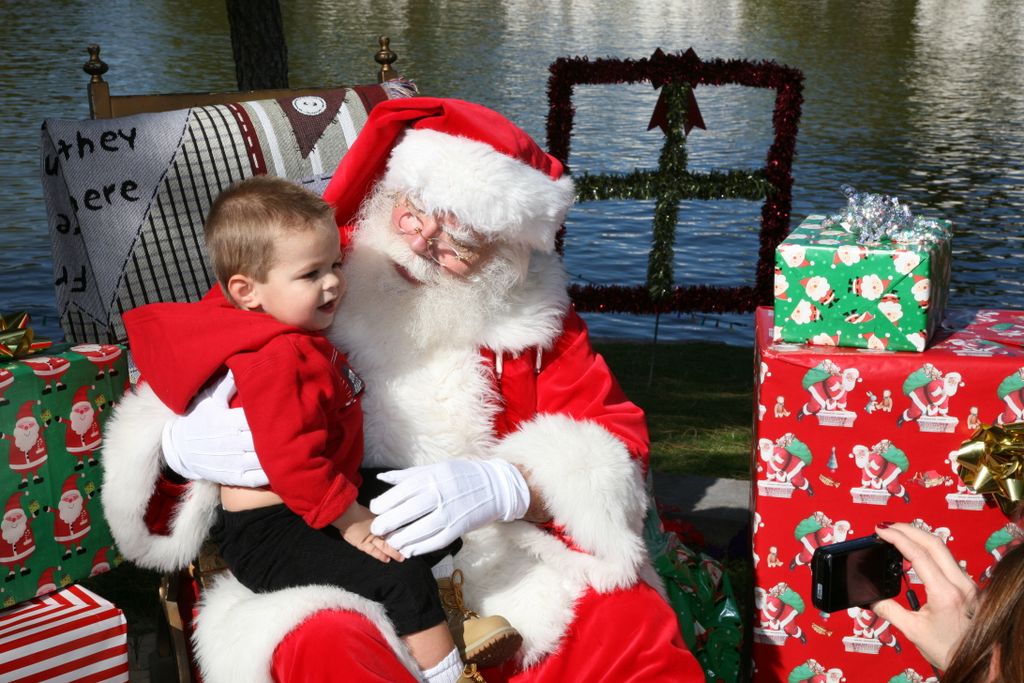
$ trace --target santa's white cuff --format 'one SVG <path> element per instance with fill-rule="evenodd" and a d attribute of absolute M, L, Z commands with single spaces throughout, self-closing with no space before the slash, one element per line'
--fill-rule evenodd
<path fill-rule="evenodd" d="M 578 548 L 594 556 L 597 573 L 588 572 L 595 588 L 605 590 L 632 585 L 647 557 L 642 538 L 642 525 L 647 506 L 647 497 L 639 465 L 631 456 L 625 445 L 609 431 L 595 423 L 552 414 L 538 416 L 501 441 L 493 451 L 493 456 L 527 468 L 530 485 L 542 498 L 556 525 L 564 529 Z"/>

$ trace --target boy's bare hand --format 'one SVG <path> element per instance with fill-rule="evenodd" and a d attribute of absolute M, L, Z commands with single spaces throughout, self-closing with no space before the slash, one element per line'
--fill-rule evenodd
<path fill-rule="evenodd" d="M 404 561 L 404 557 L 383 538 L 373 534 L 370 530 L 370 526 L 375 516 L 366 508 L 354 502 L 334 523 L 341 533 L 344 540 L 358 549 L 379 560 L 386 563 L 393 559 L 399 562 Z"/>

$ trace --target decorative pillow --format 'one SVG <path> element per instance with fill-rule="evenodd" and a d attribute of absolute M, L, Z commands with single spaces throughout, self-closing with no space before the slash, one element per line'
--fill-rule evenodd
<path fill-rule="evenodd" d="M 192 301 L 201 297 L 214 281 L 203 244 L 202 225 L 211 202 L 223 188 L 240 179 L 264 173 L 293 179 L 320 193 L 365 122 L 369 110 L 381 100 L 412 95 L 415 87 L 405 81 L 324 91 L 318 95 L 211 106 L 103 120 L 46 120 L 42 130 L 42 180 L 48 215 L 60 324 L 71 343 L 114 343 L 127 341 L 121 315 L 135 306 L 158 301 Z"/>

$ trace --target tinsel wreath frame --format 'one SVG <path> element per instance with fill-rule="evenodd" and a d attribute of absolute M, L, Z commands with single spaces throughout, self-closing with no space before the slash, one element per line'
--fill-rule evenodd
<path fill-rule="evenodd" d="M 649 83 L 663 90 L 666 138 L 656 171 L 639 170 L 623 175 L 583 175 L 574 176 L 579 200 L 630 199 L 656 199 L 656 206 L 647 280 L 645 285 L 572 285 L 569 291 L 578 310 L 588 312 L 623 312 L 641 314 L 669 312 L 744 312 L 772 302 L 775 249 L 789 231 L 792 183 L 791 171 L 802 104 L 802 72 L 770 61 L 728 60 L 701 60 L 691 49 L 679 54 L 666 54 L 659 49 L 648 59 L 589 59 L 585 57 L 560 58 L 551 64 L 548 91 L 547 143 L 549 152 L 569 167 L 569 150 L 575 112 L 571 99 L 575 85 Z M 689 199 L 758 199 L 763 198 L 758 261 L 753 285 L 729 287 L 700 285 L 680 286 L 673 283 L 672 268 L 678 201 Z M 698 85 L 735 85 L 776 90 L 773 120 L 774 138 L 762 169 L 690 173 L 686 168 L 685 136 L 693 119 L 688 119 L 688 109 L 696 104 L 691 90 Z"/>

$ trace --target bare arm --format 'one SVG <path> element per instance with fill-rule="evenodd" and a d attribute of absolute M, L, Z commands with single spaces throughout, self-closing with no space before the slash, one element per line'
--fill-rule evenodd
<path fill-rule="evenodd" d="M 344 540 L 353 546 L 379 560 L 386 563 L 393 559 L 400 562 L 404 560 L 403 556 L 383 539 L 370 531 L 370 526 L 375 516 L 365 507 L 354 501 L 337 520 L 331 524 L 340 531 Z"/>

